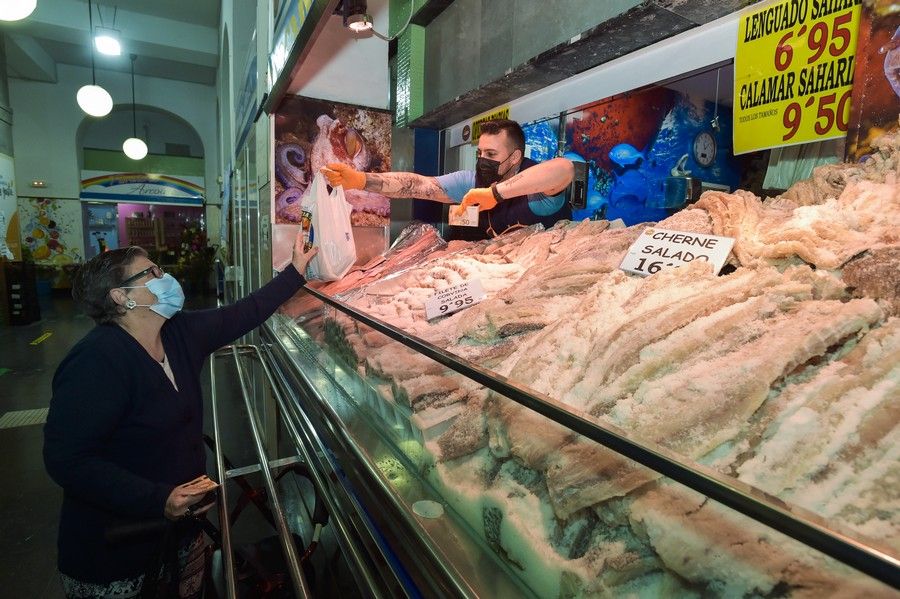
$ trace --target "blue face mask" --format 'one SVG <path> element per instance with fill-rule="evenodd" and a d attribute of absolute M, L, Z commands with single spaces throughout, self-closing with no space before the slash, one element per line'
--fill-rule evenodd
<path fill-rule="evenodd" d="M 157 302 L 151 305 L 136 304 L 133 300 L 129 300 L 126 304 L 126 308 L 131 309 L 135 307 L 146 307 L 167 319 L 173 316 L 183 308 L 185 297 L 184 293 L 179 283 L 172 275 L 166 273 L 160 278 L 154 278 L 144 285 L 132 287 L 122 287 L 126 289 L 142 287 L 146 287 L 157 298 Z"/>

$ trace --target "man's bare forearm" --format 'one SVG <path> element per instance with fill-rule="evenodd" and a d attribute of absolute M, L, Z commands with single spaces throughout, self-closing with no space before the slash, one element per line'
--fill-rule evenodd
<path fill-rule="evenodd" d="M 574 168 L 571 161 L 563 158 L 556 158 L 551 160 L 537 164 L 528 169 L 518 173 L 509 179 L 497 184 L 497 191 L 505 198 L 513 197 L 537 193 L 543 193 L 547 195 L 555 195 L 565 189 L 571 183 L 574 173 Z"/>
<path fill-rule="evenodd" d="M 446 203 L 452 203 L 452 201 L 435 178 L 406 172 L 398 172 L 394 173 L 366 173 L 365 190 L 379 193 L 392 198 L 411 198 L 424 199 Z"/>

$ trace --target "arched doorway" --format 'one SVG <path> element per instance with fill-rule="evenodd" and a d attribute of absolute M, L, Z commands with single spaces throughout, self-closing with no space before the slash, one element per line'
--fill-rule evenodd
<path fill-rule="evenodd" d="M 133 115 L 130 104 L 116 107 L 111 114 L 100 120 L 86 118 L 78 128 L 77 145 L 82 183 L 81 190 L 85 252 L 86 260 L 107 249 L 137 245 L 147 250 L 156 262 L 166 267 L 190 285 L 203 285 L 200 271 L 211 264 L 211 252 L 207 243 L 205 205 L 205 152 L 201 137 L 192 125 L 177 115 L 153 106 L 137 105 Z M 137 162 L 127 157 L 122 150 L 122 142 L 133 135 L 133 129 L 147 143 L 149 154 Z"/>

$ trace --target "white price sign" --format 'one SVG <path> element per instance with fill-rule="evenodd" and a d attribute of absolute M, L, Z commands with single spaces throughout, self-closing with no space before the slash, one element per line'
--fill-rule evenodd
<path fill-rule="evenodd" d="M 453 226 L 478 227 L 479 214 L 479 210 L 478 206 L 468 206 L 464 212 L 458 214 L 458 206 L 450 206 L 448 224 Z"/>
<path fill-rule="evenodd" d="M 682 232 L 664 229 L 649 227 L 633 243 L 618 268 L 627 272 L 646 276 L 664 269 L 676 268 L 697 260 L 705 261 L 713 265 L 714 273 L 718 273 L 724 265 L 734 244 L 734 238 L 688 232 Z"/>
<path fill-rule="evenodd" d="M 450 314 L 472 306 L 484 300 L 486 295 L 479 280 L 472 280 L 461 284 L 453 286 L 438 292 L 426 300 L 426 316 L 428 320 L 441 316 Z"/>

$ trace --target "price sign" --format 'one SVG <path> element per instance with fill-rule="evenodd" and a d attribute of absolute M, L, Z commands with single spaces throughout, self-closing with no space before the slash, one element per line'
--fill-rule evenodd
<path fill-rule="evenodd" d="M 701 260 L 713 264 L 714 273 L 718 274 L 728 257 L 734 243 L 734 238 L 676 231 L 651 227 L 645 230 L 630 247 L 619 268 L 627 272 L 645 276 L 667 269 L 676 268 L 697 260 Z"/>
<path fill-rule="evenodd" d="M 849 127 L 851 94 L 855 67 L 855 57 L 862 0 L 781 0 L 744 13 L 739 21 L 737 47 L 734 64 L 735 73 L 734 106 L 734 153 L 739 154 L 764 149 L 806 143 L 845 136 Z"/>
<path fill-rule="evenodd" d="M 426 316 L 428 320 L 441 316 L 451 314 L 472 306 L 484 300 L 486 295 L 479 280 L 472 280 L 440 291 L 426 300 Z"/>
<path fill-rule="evenodd" d="M 454 226 L 477 227 L 479 218 L 479 210 L 478 206 L 470 206 L 466 207 L 465 211 L 459 212 L 458 206 L 451 206 L 449 210 L 449 217 L 448 221 L 449 225 Z"/>

